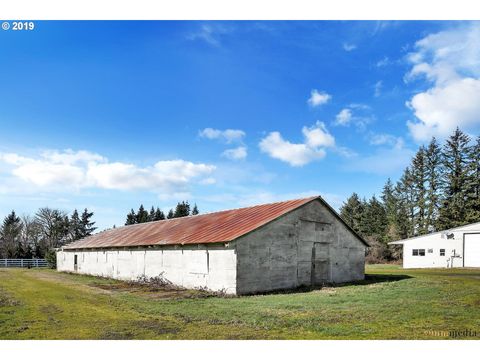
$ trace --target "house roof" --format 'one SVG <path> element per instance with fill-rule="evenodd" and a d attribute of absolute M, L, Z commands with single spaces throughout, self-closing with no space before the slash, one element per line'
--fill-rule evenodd
<path fill-rule="evenodd" d="M 409 238 L 399 240 L 390 242 L 387 243 L 391 245 L 394 244 L 398 244 L 400 245 L 407 241 L 415 240 L 419 239 L 424 238 L 442 233 L 447 233 L 451 232 L 460 231 L 466 228 L 468 228 L 475 225 L 478 225 L 480 231 L 480 222 L 476 222 L 474 223 L 468 224 L 444 230 L 434 232 Z M 467 230 L 471 231 L 471 228 Z"/>
<path fill-rule="evenodd" d="M 80 249 L 144 246 L 155 245 L 178 245 L 193 244 L 226 243 L 234 240 L 316 199 L 320 200 L 338 217 L 335 211 L 318 196 L 313 197 L 259 205 L 249 207 L 191 216 L 130 225 L 104 231 L 79 240 L 63 247 L 67 250 Z M 361 237 L 349 228 L 362 242 L 368 245 Z"/>

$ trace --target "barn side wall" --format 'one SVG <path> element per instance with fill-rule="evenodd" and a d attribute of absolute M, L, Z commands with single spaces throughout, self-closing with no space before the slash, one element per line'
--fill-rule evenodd
<path fill-rule="evenodd" d="M 293 288 L 304 285 L 308 286 L 312 285 L 312 254 L 315 243 L 328 244 L 328 282 L 338 283 L 364 279 L 365 253 L 365 245 L 334 215 L 319 201 L 313 201 L 298 209 L 235 241 L 237 256 L 237 293 L 243 294 Z"/>
<path fill-rule="evenodd" d="M 161 276 L 176 285 L 188 288 L 205 288 L 215 291 L 224 291 L 230 294 L 236 294 L 236 255 L 234 249 L 221 245 L 219 246 L 188 246 L 168 248 L 145 249 L 137 248 L 117 250 L 94 251 L 90 250 L 62 251 L 57 251 L 57 270 L 62 271 L 74 272 L 85 274 L 108 277 L 123 280 L 136 280 L 144 276 L 148 278 Z M 74 258 L 77 254 L 77 269 L 74 268 Z"/>

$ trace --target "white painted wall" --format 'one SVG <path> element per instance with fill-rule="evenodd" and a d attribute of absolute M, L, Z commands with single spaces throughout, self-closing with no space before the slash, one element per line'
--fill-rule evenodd
<path fill-rule="evenodd" d="M 476 223 L 459 228 L 449 230 L 442 232 L 436 233 L 396 242 L 396 244 L 403 244 L 403 268 L 436 268 L 459 267 L 463 267 L 464 247 L 464 235 L 479 232 L 480 234 L 480 224 Z M 413 256 L 413 249 L 425 249 L 425 256 Z M 440 256 L 440 249 L 445 249 L 445 256 Z M 447 238 L 446 233 L 453 234 L 453 238 Z M 480 241 L 480 237 L 477 239 Z"/>
<path fill-rule="evenodd" d="M 194 247 L 158 249 L 111 250 L 103 251 L 57 251 L 57 270 L 62 271 L 75 272 L 74 265 L 74 255 L 78 255 L 77 273 L 108 277 L 123 280 L 136 280 L 140 277 L 145 276 L 149 278 L 162 275 L 166 279 L 176 285 L 188 288 L 195 288 L 204 287 L 214 291 L 223 291 L 234 295 L 236 291 L 236 255 L 233 248 L 219 247 Z"/>
<path fill-rule="evenodd" d="M 480 233 L 472 233 L 468 234 L 465 234 L 465 242 L 464 247 L 465 255 L 465 259 L 464 263 L 465 267 L 480 267 Z"/>

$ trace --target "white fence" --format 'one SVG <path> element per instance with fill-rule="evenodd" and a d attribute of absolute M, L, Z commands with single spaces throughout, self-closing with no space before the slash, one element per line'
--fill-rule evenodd
<path fill-rule="evenodd" d="M 46 260 L 44 259 L 0 259 L 0 268 L 11 267 L 21 267 L 25 268 L 30 267 L 47 267 L 48 265 Z"/>

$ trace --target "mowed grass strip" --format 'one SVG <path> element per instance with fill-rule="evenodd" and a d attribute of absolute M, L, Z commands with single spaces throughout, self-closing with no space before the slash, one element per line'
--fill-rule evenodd
<path fill-rule="evenodd" d="M 227 298 L 208 296 L 200 292 L 190 291 L 153 290 L 137 286 L 131 286 L 119 281 L 88 276 L 59 273 L 52 270 L 0 269 L 0 339 L 438 339 L 458 337 L 480 339 L 480 269 L 405 270 L 393 265 L 367 266 L 367 279 L 361 282 L 309 291 Z"/>

